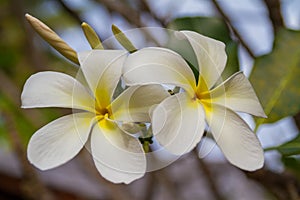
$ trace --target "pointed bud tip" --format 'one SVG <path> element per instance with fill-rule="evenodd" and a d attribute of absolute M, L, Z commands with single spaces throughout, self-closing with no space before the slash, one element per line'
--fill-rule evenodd
<path fill-rule="evenodd" d="M 34 17 L 29 14 L 27 13 L 26 12 L 25 17 L 28 21 L 29 20 L 33 18 Z"/>
<path fill-rule="evenodd" d="M 114 24 L 112 24 L 112 27 L 111 27 L 114 34 L 119 33 L 122 31 Z"/>
<path fill-rule="evenodd" d="M 86 22 L 82 22 L 81 24 L 82 28 L 83 26 L 87 26 L 88 24 Z"/>

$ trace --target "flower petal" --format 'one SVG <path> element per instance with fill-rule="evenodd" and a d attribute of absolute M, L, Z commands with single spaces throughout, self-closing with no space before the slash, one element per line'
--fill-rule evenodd
<path fill-rule="evenodd" d="M 264 162 L 264 157 L 263 150 L 259 141 L 257 137 L 251 130 L 247 124 L 235 113 L 229 109 L 222 106 L 217 105 L 213 105 L 210 112 L 206 112 L 207 120 L 214 138 L 224 154 L 228 161 L 234 165 L 242 169 L 252 171 L 256 170 L 262 167 Z"/>
<path fill-rule="evenodd" d="M 92 50 L 87 52 L 82 52 L 78 54 L 79 59 L 83 73 L 91 89 L 94 93 L 97 100 L 100 104 L 102 108 L 104 108 L 109 105 L 112 99 L 112 96 L 117 85 L 120 79 L 122 73 L 123 63 L 128 53 L 127 51 L 117 50 Z"/>
<path fill-rule="evenodd" d="M 27 152 L 29 161 L 38 168 L 42 170 L 45 170 L 53 168 L 63 164 L 72 159 L 82 148 L 85 144 L 88 138 L 92 124 L 94 114 L 86 112 L 87 113 L 78 113 L 65 116 L 51 122 L 40 129 L 32 136 L 29 142 Z"/>
<path fill-rule="evenodd" d="M 128 88 L 112 102 L 111 106 L 112 108 L 113 118 L 118 121 L 129 122 L 150 122 L 149 109 L 153 106 L 160 103 L 161 101 L 170 96 L 168 92 L 161 85 L 153 84 L 155 85 L 133 86 Z"/>
<path fill-rule="evenodd" d="M 123 132 L 116 124 L 108 120 L 103 119 L 97 124 L 95 126 L 92 132 L 91 141 L 91 149 L 94 161 L 97 168 L 101 175 L 108 180 L 114 183 L 121 183 L 123 182 L 127 184 L 141 177 L 145 174 L 146 168 L 146 158 L 141 145 L 137 138 L 132 137 Z"/>
<path fill-rule="evenodd" d="M 196 86 L 196 82 L 192 71 L 188 65 L 180 55 L 175 52 L 168 49 L 162 48 L 152 47 L 142 49 L 128 56 L 128 58 L 124 65 L 123 74 L 126 84 L 131 85 L 160 84 L 171 84 L 182 87 L 185 90 L 192 95 L 193 91 Z"/>
<path fill-rule="evenodd" d="M 229 78 L 222 84 L 215 88 L 210 92 L 211 98 L 212 103 L 221 105 L 231 109 L 235 111 L 245 112 L 253 115 L 262 117 L 266 117 L 266 116 L 256 95 L 254 90 L 249 81 L 242 72 L 238 72 L 233 75 Z"/>
<path fill-rule="evenodd" d="M 208 88 L 211 88 L 221 76 L 226 64 L 227 56 L 225 50 L 225 45 L 221 42 L 192 31 L 179 31 L 186 36 L 191 45 L 194 50 L 198 62 L 200 73 L 205 81 Z"/>
<path fill-rule="evenodd" d="M 94 112 L 94 100 L 87 90 L 82 84 L 72 77 L 68 75 L 63 73 L 55 72 L 47 71 L 49 72 L 43 72 L 37 73 L 31 76 L 26 82 L 23 89 L 21 97 L 22 103 L 22 108 L 48 107 L 62 107 L 80 109 L 89 111 Z"/>
<path fill-rule="evenodd" d="M 176 155 L 181 155 L 188 152 L 194 148 L 200 140 L 203 134 L 205 126 L 204 113 L 202 105 L 196 101 L 192 100 L 186 93 L 179 93 L 167 98 L 154 109 L 152 115 L 152 127 L 153 133 L 160 144 L 170 152 Z"/>

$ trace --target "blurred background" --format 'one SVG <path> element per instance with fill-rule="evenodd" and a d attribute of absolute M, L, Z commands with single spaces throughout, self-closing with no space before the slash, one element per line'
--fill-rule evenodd
<path fill-rule="evenodd" d="M 0 200 L 17 199 L 91 199 L 99 200 L 159 199 L 252 200 L 300 200 L 300 138 L 299 134 L 300 122 L 300 34 L 300 0 L 294 0 L 162 0 L 158 1 L 150 0 L 0 0 Z M 24 110 L 20 108 L 20 95 L 26 79 L 35 72 L 48 70 L 64 72 L 72 75 L 76 74 L 77 68 L 64 58 L 37 35 L 24 17 L 25 13 L 29 13 L 42 21 L 50 27 L 78 52 L 90 49 L 80 26 L 81 22 L 87 22 L 94 28 L 102 40 L 112 36 L 111 25 L 115 24 L 123 31 L 141 27 L 161 27 L 179 30 L 192 30 L 222 41 L 226 44 L 228 59 L 226 70 L 223 75 L 224 79 L 236 71 L 241 70 L 248 76 L 269 118 L 265 120 L 256 119 L 244 114 L 242 116 L 256 132 L 265 150 L 265 167 L 255 172 L 245 172 L 229 164 L 216 146 L 202 159 L 198 159 L 198 153 L 192 152 L 182 157 L 166 168 L 146 174 L 143 178 L 128 185 L 116 185 L 106 181 L 97 172 L 88 153 L 84 150 L 70 162 L 55 169 L 42 172 L 28 163 L 26 156 L 26 147 L 30 137 L 35 131 L 55 118 L 71 112 L 67 109 L 36 109 Z M 214 144 L 209 138 L 205 138 L 208 144 Z"/>

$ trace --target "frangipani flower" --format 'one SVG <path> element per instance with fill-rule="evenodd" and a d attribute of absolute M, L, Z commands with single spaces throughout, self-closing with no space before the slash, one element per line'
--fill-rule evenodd
<path fill-rule="evenodd" d="M 180 87 L 185 90 L 167 98 L 158 105 L 152 112 L 152 126 L 153 134 L 161 145 L 174 154 L 181 155 L 193 149 L 201 139 L 205 128 L 205 124 L 208 124 L 215 140 L 227 159 L 233 164 L 245 170 L 255 170 L 262 167 L 264 160 L 262 148 L 258 139 L 248 126 L 234 111 L 244 112 L 258 116 L 265 117 L 264 112 L 254 91 L 251 85 L 245 76 L 240 72 L 234 74 L 224 82 L 215 87 L 225 66 L 227 58 L 225 51 L 225 45 L 221 42 L 215 40 L 190 31 L 182 31 L 175 33 L 188 40 L 195 54 L 197 60 L 199 71 L 198 84 L 191 69 L 183 58 L 175 52 L 165 48 L 144 48 L 130 55 L 124 65 L 124 79 L 127 85 L 168 84 L 172 84 Z"/>
<path fill-rule="evenodd" d="M 121 76 L 124 61 L 128 55 L 128 52 L 116 50 L 93 50 L 88 52 L 79 53 L 79 59 L 82 71 L 88 86 L 84 85 L 76 79 L 63 73 L 46 71 L 38 73 L 30 77 L 25 84 L 22 95 L 22 108 L 47 107 L 59 107 L 72 108 L 80 111 L 62 117 L 46 125 L 37 131 L 31 138 L 28 147 L 28 158 L 30 162 L 40 169 L 45 170 L 56 167 L 72 159 L 84 146 L 90 138 L 90 148 L 94 162 L 98 170 L 103 177 L 115 183 L 123 182 L 128 183 L 144 175 L 146 168 L 146 159 L 141 145 L 138 139 L 125 133 L 118 125 L 119 122 L 149 122 L 150 118 L 148 112 L 151 106 L 160 102 L 169 95 L 160 85 L 130 87 L 115 99 L 113 100 L 112 96 Z"/>

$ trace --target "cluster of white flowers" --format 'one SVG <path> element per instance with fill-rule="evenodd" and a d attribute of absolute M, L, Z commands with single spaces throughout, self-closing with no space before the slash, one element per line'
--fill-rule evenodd
<path fill-rule="evenodd" d="M 45 170 L 59 166 L 73 158 L 85 145 L 90 150 L 96 167 L 103 177 L 114 183 L 129 183 L 143 176 L 147 168 L 145 152 L 138 138 L 124 130 L 120 124 L 135 123 L 151 123 L 153 137 L 168 151 L 176 155 L 182 155 L 190 151 L 198 144 L 202 137 L 207 123 L 216 142 L 228 160 L 234 165 L 246 170 L 255 170 L 262 167 L 264 159 L 262 148 L 258 139 L 248 126 L 234 111 L 243 112 L 262 117 L 266 117 L 253 89 L 246 77 L 240 72 L 234 74 L 223 83 L 219 81 L 227 59 L 223 43 L 190 31 L 180 32 L 190 44 L 196 56 L 199 70 L 199 77 L 197 81 L 187 62 L 181 55 L 167 48 L 151 47 L 141 49 L 131 54 L 124 50 L 93 50 L 86 52 L 78 53 L 81 71 L 85 78 L 84 82 L 63 73 L 55 72 L 41 72 L 31 76 L 24 85 L 22 96 L 22 108 L 51 107 L 60 107 L 77 109 L 71 114 L 60 118 L 46 125 L 40 129 L 31 137 L 28 147 L 28 158 L 31 163 L 40 169 Z M 113 94 L 122 76 L 125 83 L 129 87 L 114 99 Z M 171 95 L 164 89 L 163 84 L 170 84 L 182 88 L 179 93 Z"/>

